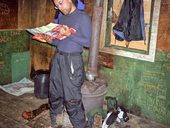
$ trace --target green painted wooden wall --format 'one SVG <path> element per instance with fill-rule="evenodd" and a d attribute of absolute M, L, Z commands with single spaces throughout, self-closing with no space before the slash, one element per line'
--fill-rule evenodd
<path fill-rule="evenodd" d="M 4 31 L 0 31 L 0 84 L 2 85 L 7 83 L 14 82 L 20 80 L 21 77 L 27 77 L 29 76 L 30 60 L 29 46 L 30 38 L 29 34 L 24 30 L 6 30 Z M 25 71 L 26 70 L 28 71 Z"/>
<path fill-rule="evenodd" d="M 170 125 L 170 53 L 162 52 L 157 50 L 156 55 L 155 63 L 143 61 L 117 56 L 114 57 L 114 69 L 104 68 L 100 69 L 100 74 L 107 80 L 108 84 L 108 91 L 107 95 L 109 95 L 117 98 L 119 104 L 123 105 L 127 109 L 132 113 L 148 118 L 161 123 L 168 124 Z"/>

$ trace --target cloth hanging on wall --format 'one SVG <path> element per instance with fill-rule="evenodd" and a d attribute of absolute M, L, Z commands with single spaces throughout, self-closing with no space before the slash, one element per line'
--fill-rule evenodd
<path fill-rule="evenodd" d="M 120 14 L 118 20 L 113 28 L 113 32 L 115 33 L 115 39 L 121 41 L 125 40 L 129 42 L 132 41 L 146 40 L 145 27 L 144 19 L 144 15 L 143 0 L 124 0 L 124 1 L 121 8 Z"/>

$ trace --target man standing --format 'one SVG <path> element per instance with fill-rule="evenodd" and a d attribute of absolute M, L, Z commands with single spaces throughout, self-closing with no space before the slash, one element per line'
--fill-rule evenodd
<path fill-rule="evenodd" d="M 91 33 L 92 26 L 91 25 L 91 20 L 89 16 L 83 11 L 77 10 L 77 0 L 54 0 L 55 8 L 60 10 L 64 15 L 61 16 L 59 20 L 59 24 L 64 25 L 60 31 L 60 35 L 68 37 L 62 40 L 52 39 L 48 40 L 49 43 L 57 47 L 57 49 L 52 60 L 50 79 L 49 100 L 50 106 L 51 128 L 53 128 L 57 125 L 56 118 L 57 114 L 63 111 L 64 106 L 65 106 L 71 122 L 74 128 L 85 128 L 86 123 L 85 114 L 84 108 L 82 100 L 81 87 L 84 81 L 85 77 L 84 66 L 83 59 L 81 54 L 83 51 L 83 47 L 90 47 Z M 76 33 L 72 34 L 68 28 L 74 28 L 76 31 Z"/>

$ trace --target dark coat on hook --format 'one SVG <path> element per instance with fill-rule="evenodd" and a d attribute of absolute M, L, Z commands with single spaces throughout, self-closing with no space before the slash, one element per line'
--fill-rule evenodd
<path fill-rule="evenodd" d="M 120 13 L 119 17 L 117 22 L 113 28 L 113 32 L 115 33 L 115 38 L 120 41 L 121 41 L 125 40 L 129 42 L 131 41 L 146 40 L 145 30 L 144 15 L 143 0 L 124 0 Z"/>

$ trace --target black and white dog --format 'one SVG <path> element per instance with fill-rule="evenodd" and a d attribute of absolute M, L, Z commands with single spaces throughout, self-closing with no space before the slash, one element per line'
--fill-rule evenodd
<path fill-rule="evenodd" d="M 117 107 L 117 110 L 116 111 L 112 111 L 108 112 L 106 118 L 105 117 L 104 121 L 102 125 L 102 128 L 109 128 L 109 126 L 115 122 L 121 123 L 122 122 L 127 122 L 129 119 L 128 115 L 127 114 L 127 113 L 123 107 Z"/>

